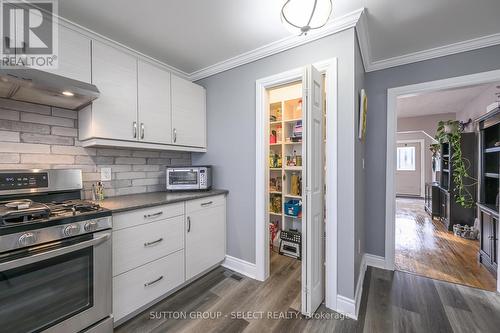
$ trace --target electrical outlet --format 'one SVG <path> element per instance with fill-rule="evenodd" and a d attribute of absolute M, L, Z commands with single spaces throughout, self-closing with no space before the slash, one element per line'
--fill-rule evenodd
<path fill-rule="evenodd" d="M 111 168 L 101 168 L 101 181 L 111 181 L 112 173 Z"/>

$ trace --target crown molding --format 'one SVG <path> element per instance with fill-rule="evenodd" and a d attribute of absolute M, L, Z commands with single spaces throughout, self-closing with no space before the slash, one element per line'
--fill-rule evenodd
<path fill-rule="evenodd" d="M 307 36 L 290 36 L 236 56 L 199 70 L 190 73 L 189 77 L 191 81 L 196 81 L 231 69 L 296 47 L 342 31 L 356 26 L 357 23 L 365 8 L 361 8 L 357 10 L 340 17 L 334 19 L 330 21 L 322 28 L 314 31 L 310 31 Z"/>
<path fill-rule="evenodd" d="M 362 25 L 357 29 L 358 37 L 365 67 L 365 71 L 368 72 L 380 70 L 418 62 L 470 51 L 500 44 L 500 33 L 481 37 L 429 49 L 403 55 L 381 60 L 373 61 L 370 51 L 371 50 L 365 22 L 364 26 Z M 359 21 L 363 23 L 363 18 Z"/>

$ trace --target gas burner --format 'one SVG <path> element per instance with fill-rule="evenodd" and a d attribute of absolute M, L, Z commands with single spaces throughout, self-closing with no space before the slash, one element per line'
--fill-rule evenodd
<path fill-rule="evenodd" d="M 97 211 L 101 210 L 101 206 L 91 201 L 81 200 L 69 200 L 61 202 L 56 202 L 49 204 L 50 209 L 52 214 L 57 216 L 70 214 L 75 215 L 79 213 Z"/>
<path fill-rule="evenodd" d="M 29 201 L 29 205 L 25 200 L 21 201 L 15 201 L 7 202 L 3 203 L 0 207 L 0 224 L 9 225 L 17 224 L 22 223 L 29 223 L 47 220 L 49 217 L 51 212 L 50 208 L 46 205 L 41 203 L 37 203 Z"/>

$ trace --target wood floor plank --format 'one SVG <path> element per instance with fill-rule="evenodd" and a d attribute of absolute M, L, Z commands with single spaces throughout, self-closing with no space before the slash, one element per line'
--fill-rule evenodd
<path fill-rule="evenodd" d="M 234 272 L 221 267 L 213 271 L 117 328 L 115 332 L 150 333 L 170 332 L 179 333 L 199 333 L 226 332 L 259 333 L 276 332 L 291 333 L 302 332 L 369 333 L 444 332 L 466 332 L 497 333 L 500 326 L 500 296 L 494 293 L 460 285 L 453 285 L 449 283 L 398 271 L 394 272 L 368 267 L 365 277 L 358 321 L 354 321 L 327 308 L 322 304 L 313 318 L 306 318 L 290 306 L 295 303 L 300 292 L 300 281 L 301 269 L 300 262 L 283 256 L 272 255 L 273 267 L 270 278 L 263 283 L 244 276 L 240 279 L 233 277 Z M 211 319 L 149 319 L 149 311 L 179 311 L 185 313 L 201 313 L 219 316 Z M 235 313 L 249 312 L 258 311 L 266 313 L 264 318 L 236 317 Z M 280 314 L 294 314 L 286 317 L 267 317 L 268 310 Z"/>
<path fill-rule="evenodd" d="M 424 210 L 424 203 L 423 199 L 403 198 L 396 198 L 396 237 L 395 266 L 397 270 L 410 272 L 436 279 L 465 285 L 492 291 L 496 291 L 496 277 L 477 261 L 477 256 L 479 249 L 479 241 L 465 239 L 456 236 L 445 228 L 439 220 L 431 218 Z"/>

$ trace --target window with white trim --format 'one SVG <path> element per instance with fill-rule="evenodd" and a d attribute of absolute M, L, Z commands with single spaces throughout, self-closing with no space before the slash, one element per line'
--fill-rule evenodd
<path fill-rule="evenodd" d="M 415 147 L 411 146 L 406 146 L 408 147 L 397 147 L 397 171 L 414 171 L 416 170 L 415 159 Z"/>

